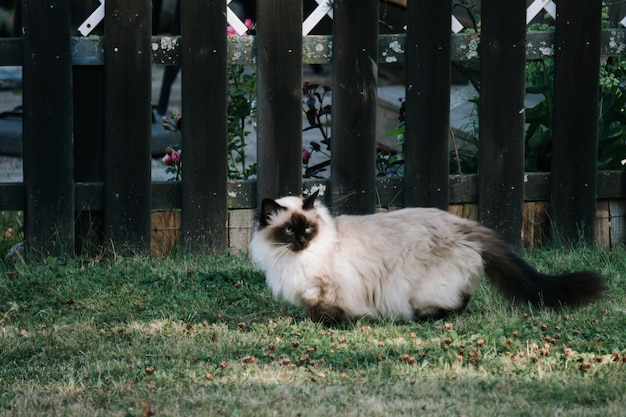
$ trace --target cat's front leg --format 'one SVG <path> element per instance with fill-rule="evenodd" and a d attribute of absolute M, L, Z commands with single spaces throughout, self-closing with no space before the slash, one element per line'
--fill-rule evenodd
<path fill-rule="evenodd" d="M 322 291 L 320 287 L 316 286 L 312 286 L 307 288 L 300 291 L 298 295 L 301 300 L 301 304 L 307 305 L 308 306 L 312 306 L 318 304 L 322 299 Z"/>
<path fill-rule="evenodd" d="M 340 307 L 321 301 L 316 304 L 309 307 L 308 312 L 309 316 L 312 321 L 321 323 L 327 326 L 335 325 L 341 323 L 346 317 L 344 311 Z"/>
<path fill-rule="evenodd" d="M 334 304 L 330 303 L 324 299 L 324 293 L 320 287 L 315 286 L 307 289 L 301 293 L 301 296 L 304 301 L 304 304 L 309 307 L 308 312 L 310 319 L 315 322 L 319 322 L 327 326 L 338 324 L 345 318 L 344 310 Z"/>

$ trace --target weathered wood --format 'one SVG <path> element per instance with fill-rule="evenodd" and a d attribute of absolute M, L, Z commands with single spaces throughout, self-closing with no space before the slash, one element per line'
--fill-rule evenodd
<path fill-rule="evenodd" d="M 332 86 L 333 97 L 332 112 L 332 145 L 331 172 L 332 212 L 339 213 L 364 214 L 373 212 L 375 207 L 375 179 L 373 171 L 375 164 L 377 88 L 378 24 L 378 0 L 345 0 L 335 4 L 333 18 L 333 60 L 334 64 Z"/>
<path fill-rule="evenodd" d="M 602 247 L 610 247 L 611 241 L 611 227 L 609 211 L 609 200 L 598 200 L 595 209 L 595 226 L 593 238 L 598 245 Z"/>
<path fill-rule="evenodd" d="M 597 183 L 597 195 L 599 199 L 614 199 L 626 197 L 626 170 L 622 171 L 599 171 L 597 174 L 596 185 Z"/>
<path fill-rule="evenodd" d="M 459 217 L 462 217 L 463 209 L 463 205 L 461 204 L 451 204 L 450 206 L 449 204 L 448 210 L 450 213 L 455 215 Z"/>
<path fill-rule="evenodd" d="M 151 183 L 152 193 L 151 210 L 168 210 L 181 208 L 182 194 L 180 182 L 164 181 Z M 229 209 L 256 209 L 256 182 L 251 180 L 229 180 L 227 185 L 228 205 Z M 478 187 L 477 175 L 473 174 L 450 175 L 450 204 L 477 203 Z M 398 177 L 376 178 L 376 193 L 377 207 L 402 206 L 403 192 L 403 177 Z M 85 183 L 75 182 L 76 210 L 101 210 L 104 206 L 104 183 Z M 524 188 L 525 202 L 546 201 L 550 200 L 550 173 L 526 173 Z M 626 199 L 624 191 L 620 191 L 622 171 L 603 171 L 598 173 L 598 199 Z M 25 192 L 23 183 L 0 184 L 0 210 L 20 211 L 25 209 Z M 306 196 L 314 190 L 321 189 L 320 196 L 326 204 L 330 204 L 329 192 L 330 188 L 329 180 L 321 179 L 305 179 L 303 183 L 303 192 Z"/>
<path fill-rule="evenodd" d="M 610 241 L 611 247 L 617 247 L 626 243 L 626 198 L 622 198 L 615 200 L 609 200 L 609 214 L 610 236 Z"/>
<path fill-rule="evenodd" d="M 100 65 L 74 65 L 72 76 L 73 80 L 74 124 L 73 128 L 74 140 L 73 152 L 74 166 L 74 182 L 104 182 L 104 111 L 105 96 L 104 67 Z M 80 255 L 87 254 L 90 249 L 100 250 L 105 240 L 104 231 L 104 211 L 91 211 L 88 204 L 84 204 L 76 214 L 76 253 Z M 101 3 L 97 0 L 72 0 L 72 35 L 79 35 L 78 28 L 81 24 Z M 95 35 L 103 34 L 103 25 L 98 25 L 91 34 Z"/>
<path fill-rule="evenodd" d="M 408 23 L 406 49 L 406 118 L 404 142 L 404 206 L 426 206 L 446 209 L 449 204 L 449 167 L 450 95 L 451 70 L 450 51 L 451 34 L 450 27 L 451 1 L 430 0 L 411 3 L 407 9 L 407 19 Z"/>
<path fill-rule="evenodd" d="M 163 257 L 177 253 L 180 246 L 181 236 L 181 211 L 159 211 L 151 213 L 151 227 L 150 252 L 152 256 Z"/>
<path fill-rule="evenodd" d="M 24 184 L 26 199 L 24 222 L 24 234 L 28 253 L 40 255 L 74 254 L 74 195 L 72 137 L 72 67 L 70 49 L 70 7 L 69 0 L 56 1 L 24 0 L 22 4 L 24 28 L 23 41 L 24 54 L 23 71 L 23 102 L 24 106 L 23 119 Z"/>
<path fill-rule="evenodd" d="M 596 180 L 597 174 L 599 73 L 601 9 L 601 2 L 581 0 L 572 0 L 567 2 L 561 2 L 557 10 L 554 86 L 554 100 L 551 172 L 553 236 L 558 243 L 573 244 L 582 238 L 589 241 L 593 240 L 595 221 Z"/>
<path fill-rule="evenodd" d="M 532 201 L 524 203 L 524 208 L 523 212 L 524 218 L 522 232 L 522 239 L 524 248 L 528 250 L 541 246 L 547 243 L 550 231 L 550 222 L 548 213 L 549 207 L 549 202 L 543 201 Z"/>
<path fill-rule="evenodd" d="M 550 199 L 550 173 L 535 172 L 537 173 L 524 173 L 524 201 L 546 201 Z"/>
<path fill-rule="evenodd" d="M 481 17 L 482 27 L 480 46 L 481 57 L 480 61 L 481 81 L 479 124 L 479 218 L 482 223 L 498 232 L 502 239 L 517 250 L 522 248 L 521 233 L 523 218 L 524 152 L 525 46 L 526 22 L 526 0 L 513 0 L 505 2 L 497 0 L 484 0 L 481 4 L 483 12 Z M 508 19 L 501 19 L 506 15 Z"/>
<path fill-rule="evenodd" d="M 257 60 L 257 114 L 258 118 L 257 143 L 257 199 L 289 195 L 300 195 L 302 188 L 302 37 L 301 31 L 302 13 L 302 3 L 288 0 L 266 0 L 259 3 L 257 9 L 258 41 Z"/>
<path fill-rule="evenodd" d="M 88 37 L 72 37 L 71 42 L 72 56 L 74 65 L 104 65 L 104 38 L 97 36 Z M 302 38 L 303 64 L 332 64 L 332 35 L 308 35 Z M 152 36 L 152 59 L 154 64 L 171 65 L 180 65 L 180 36 Z M 240 37 L 233 36 L 228 38 L 227 51 L 227 61 L 232 64 L 255 65 L 257 44 L 255 36 Z M 477 61 L 480 56 L 479 52 L 480 34 L 476 33 L 451 34 L 451 60 L 457 62 Z M 406 34 L 379 34 L 378 63 L 404 63 L 406 54 L 405 49 Z M 554 57 L 554 31 L 528 31 L 526 38 L 526 60 L 532 60 Z M 626 56 L 626 29 L 622 28 L 602 29 L 601 38 L 601 54 L 607 56 Z M 0 38 L 0 65 L 21 65 L 23 58 L 21 38 Z"/>
<path fill-rule="evenodd" d="M 104 182 L 104 98 L 105 94 L 104 83 L 104 66 L 73 66 L 74 136 L 73 156 L 74 164 L 74 182 Z M 75 222 L 76 226 L 76 255 L 87 255 L 89 250 L 99 251 L 105 241 L 104 220 L 104 212 L 100 210 L 96 211 L 90 209 L 88 202 L 80 201 L 82 206 L 76 214 Z M 104 198 L 100 194 L 100 199 Z"/>
<path fill-rule="evenodd" d="M 236 250 L 240 250 L 247 254 L 248 245 L 251 239 L 253 225 L 255 218 L 255 210 L 247 209 L 242 210 L 229 210 L 228 229 L 228 237 L 229 239 L 228 246 Z"/>
<path fill-rule="evenodd" d="M 149 250 L 150 228 L 151 154 L 151 58 L 150 53 L 151 9 L 149 0 L 137 0 L 130 2 L 122 0 L 108 0 L 105 4 L 107 20 L 105 27 L 105 80 L 107 92 L 105 107 L 105 226 L 106 235 L 118 249 L 129 249 L 145 251 Z"/>
<path fill-rule="evenodd" d="M 477 175 L 469 174 L 464 174 L 462 175 L 450 175 L 449 198 L 450 203 L 476 203 L 478 199 L 478 181 Z"/>
<path fill-rule="evenodd" d="M 469 203 L 463 205 L 463 212 L 462 217 L 465 218 L 476 221 L 478 220 L 479 213 L 477 204 L 473 204 Z"/>
<path fill-rule="evenodd" d="M 183 170 L 182 189 L 182 237 L 185 251 L 222 253 L 227 247 L 227 231 L 225 227 L 228 218 L 226 185 L 227 179 L 227 132 L 226 89 L 226 3 L 222 0 L 204 0 L 192 2 L 182 2 L 181 8 L 182 32 L 182 85 L 182 112 L 184 116 L 182 127 Z"/>
<path fill-rule="evenodd" d="M 402 177 L 392 177 L 388 178 L 376 178 L 376 207 L 385 208 L 393 206 L 403 206 L 404 204 L 403 200 L 404 190 L 404 181 Z"/>

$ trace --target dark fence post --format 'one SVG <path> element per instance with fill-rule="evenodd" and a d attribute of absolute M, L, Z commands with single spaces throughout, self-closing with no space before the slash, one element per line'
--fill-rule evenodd
<path fill-rule="evenodd" d="M 450 115 L 451 15 L 451 1 L 427 0 L 407 4 L 407 31 L 406 54 L 407 67 L 406 96 L 405 153 L 404 206 L 430 206 L 448 210 L 449 168 Z"/>
<path fill-rule="evenodd" d="M 480 37 L 480 70 L 479 135 L 480 139 L 479 152 L 479 219 L 483 224 L 496 230 L 506 243 L 517 249 L 522 249 L 521 234 L 523 219 L 524 156 L 525 41 L 526 29 L 526 0 L 518 0 L 502 1 L 498 0 L 483 0 L 481 6 L 482 14 L 481 18 L 482 26 Z"/>
<path fill-rule="evenodd" d="M 553 223 L 553 240 L 567 244 L 577 243 L 581 237 L 588 242 L 594 241 L 595 233 L 596 185 L 598 131 L 599 69 L 601 21 L 601 1 L 573 0 L 558 2 L 555 41 L 554 112 L 553 127 L 551 172 L 551 185 L 552 189 L 551 212 Z"/>
<path fill-rule="evenodd" d="M 257 139 L 257 201 L 269 197 L 273 198 L 286 195 L 300 195 L 302 190 L 302 16 L 302 2 L 290 0 L 264 0 L 257 4 L 257 115 L 258 124 Z"/>
<path fill-rule="evenodd" d="M 364 214 L 373 212 L 376 204 L 375 189 L 375 165 L 378 43 L 378 24 L 379 4 L 378 0 L 345 0 L 335 2 L 333 14 L 333 32 L 332 129 L 331 187 L 332 191 L 332 209 L 334 213 Z"/>
<path fill-rule="evenodd" d="M 226 40 L 226 4 L 224 0 L 181 1 L 182 37 L 181 41 L 182 79 L 182 112 L 184 116 L 182 126 L 182 156 L 183 166 L 182 189 L 182 236 L 185 249 L 193 251 L 209 250 L 218 253 L 226 249 L 228 245 L 226 227 L 228 215 L 226 187 L 227 181 Z"/>
<path fill-rule="evenodd" d="M 105 118 L 105 232 L 117 250 L 129 248 L 148 251 L 150 237 L 151 163 L 151 0 L 107 0 L 105 4 L 105 85 L 106 89 Z"/>
<path fill-rule="evenodd" d="M 28 251 L 42 255 L 52 254 L 57 255 L 63 254 L 74 255 L 74 196 L 72 130 L 72 67 L 70 43 L 70 0 L 53 1 L 23 0 L 23 43 L 24 51 L 23 74 L 23 98 L 24 108 L 23 131 L 24 179 L 26 194 L 25 227 L 25 237 Z"/>
<path fill-rule="evenodd" d="M 74 182 L 79 183 L 91 182 L 104 183 L 104 105 L 105 101 L 104 74 L 104 67 L 100 65 L 73 65 L 73 81 L 74 123 L 73 127 L 74 139 Z M 104 212 L 100 210 L 94 210 L 86 204 L 79 203 L 76 215 L 76 253 L 85 255 L 91 249 L 99 251 L 104 241 Z M 82 23 L 101 3 L 97 0 L 72 0 L 72 35 L 79 36 L 78 28 Z M 103 25 L 98 25 L 92 33 L 94 35 L 103 35 Z"/>

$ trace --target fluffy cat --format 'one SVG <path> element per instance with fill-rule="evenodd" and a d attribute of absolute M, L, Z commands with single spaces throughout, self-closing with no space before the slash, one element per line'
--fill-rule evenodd
<path fill-rule="evenodd" d="M 474 222 L 435 208 L 408 208 L 383 214 L 358 216 L 344 215 L 333 218 L 322 204 L 316 201 L 317 192 L 303 200 L 296 197 L 263 200 L 250 245 L 250 252 L 253 262 L 266 273 L 267 284 L 274 294 L 296 305 L 308 306 L 311 319 L 330 323 L 353 317 L 387 318 L 409 321 L 441 316 L 464 308 L 477 287 L 483 270 L 488 278 L 501 292 L 517 301 L 552 307 L 563 305 L 583 305 L 600 297 L 606 289 L 603 279 L 595 272 L 585 271 L 559 276 L 548 275 L 537 272 L 499 240 L 495 232 Z"/>

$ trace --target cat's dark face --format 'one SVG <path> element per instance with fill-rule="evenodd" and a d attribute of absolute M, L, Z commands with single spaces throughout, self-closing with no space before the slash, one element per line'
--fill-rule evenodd
<path fill-rule="evenodd" d="M 303 201 L 302 210 L 295 210 L 282 206 L 274 200 L 268 199 L 263 200 L 259 221 L 260 228 L 268 228 L 269 234 L 269 238 L 278 244 L 288 246 L 291 251 L 298 252 L 307 248 L 312 240 L 316 237 L 318 231 L 317 218 L 311 213 L 317 193 L 316 192 Z"/>

